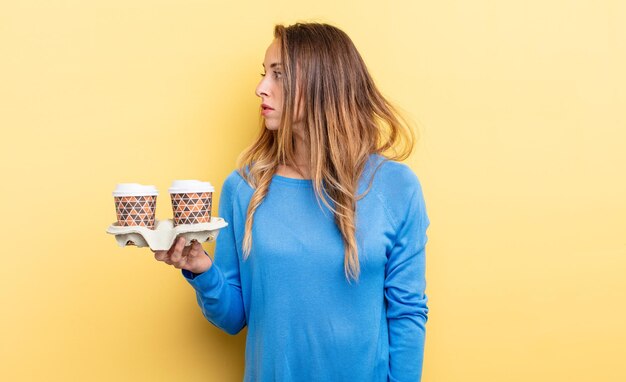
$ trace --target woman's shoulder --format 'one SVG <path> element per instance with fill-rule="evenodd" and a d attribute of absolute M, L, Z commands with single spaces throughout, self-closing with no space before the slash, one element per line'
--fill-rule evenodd
<path fill-rule="evenodd" d="M 421 183 L 418 177 L 412 169 L 407 165 L 403 163 L 391 160 L 379 155 L 371 156 L 368 172 L 374 174 L 370 191 L 372 195 L 384 208 L 392 224 L 399 228 L 405 220 L 411 215 L 426 215 L 426 211 Z"/>
<path fill-rule="evenodd" d="M 372 183 L 373 188 L 386 194 L 412 194 L 417 191 L 421 191 L 421 184 L 419 179 L 415 172 L 406 164 L 389 159 L 379 154 L 371 154 L 364 174 L 366 179 L 373 176 Z"/>
<path fill-rule="evenodd" d="M 246 169 L 243 170 L 239 169 L 235 169 L 227 176 L 223 183 L 222 190 L 222 194 L 232 194 L 230 195 L 236 194 L 241 190 L 250 188 L 247 182 L 242 173 L 242 171 L 246 171 Z"/>

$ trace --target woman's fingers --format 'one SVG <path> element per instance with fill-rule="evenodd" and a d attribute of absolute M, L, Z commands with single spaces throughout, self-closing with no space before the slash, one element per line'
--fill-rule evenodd
<path fill-rule="evenodd" d="M 172 262 L 172 263 L 176 263 L 180 261 L 183 255 L 183 251 L 185 248 L 185 241 L 184 237 L 180 237 L 176 239 L 175 243 L 170 250 L 170 258 Z"/>
<path fill-rule="evenodd" d="M 163 262 L 169 265 L 171 265 L 172 264 L 169 253 L 168 251 L 160 250 L 158 251 L 152 251 L 154 252 L 154 256 L 156 260 Z"/>
<path fill-rule="evenodd" d="M 153 251 L 155 259 L 163 262 L 176 268 L 181 269 L 185 268 L 186 265 L 190 265 L 197 261 L 199 255 L 204 256 L 204 250 L 200 242 L 196 240 L 192 240 L 191 245 L 185 246 L 186 241 L 183 236 L 177 238 L 171 248 L 167 251 L 163 250 Z"/>
<path fill-rule="evenodd" d="M 181 236 L 177 244 L 177 248 L 172 257 L 172 264 L 175 268 L 182 269 L 187 263 L 190 257 L 193 256 L 194 246 L 196 243 L 199 245 L 196 240 L 192 240 L 191 245 L 185 247 L 186 240 Z"/>
<path fill-rule="evenodd" d="M 185 238 L 181 237 L 176 239 L 174 243 L 169 250 L 165 251 L 166 250 L 153 250 L 155 259 L 164 262 L 169 265 L 172 265 L 175 261 L 179 261 L 182 256 L 182 251 L 184 247 L 184 239 Z"/>
<path fill-rule="evenodd" d="M 164 261 L 166 257 L 168 257 L 169 256 L 167 252 L 168 251 L 162 250 L 156 250 L 158 251 L 154 251 L 153 250 L 155 259 L 159 261 Z"/>
<path fill-rule="evenodd" d="M 172 264 L 175 268 L 182 269 L 187 265 L 191 263 L 196 259 L 199 254 L 204 254 L 204 250 L 199 242 L 195 240 L 192 240 L 191 245 L 187 246 L 183 248 L 181 257 L 176 260 L 172 260 L 173 264 Z"/>
<path fill-rule="evenodd" d="M 193 255 L 204 255 L 204 249 L 201 244 L 201 243 L 195 240 L 193 240 L 192 243 L 190 250 L 191 253 L 193 250 Z"/>

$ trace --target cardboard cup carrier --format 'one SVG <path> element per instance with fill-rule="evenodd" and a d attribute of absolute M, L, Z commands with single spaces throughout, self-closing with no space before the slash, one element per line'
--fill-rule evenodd
<path fill-rule="evenodd" d="M 157 221 L 155 217 L 156 198 L 158 193 L 154 186 L 147 186 L 135 183 L 119 183 L 113 193 L 117 216 L 117 222 L 109 226 L 107 233 L 114 235 L 119 246 L 123 247 L 129 245 L 140 247 L 149 247 L 154 250 L 169 250 L 179 235 L 185 237 L 188 246 L 193 241 L 203 242 L 216 240 L 219 230 L 229 225 L 221 218 L 212 216 L 211 211 L 214 188 L 209 182 L 203 182 L 196 180 L 175 180 L 169 190 L 174 218 Z"/>

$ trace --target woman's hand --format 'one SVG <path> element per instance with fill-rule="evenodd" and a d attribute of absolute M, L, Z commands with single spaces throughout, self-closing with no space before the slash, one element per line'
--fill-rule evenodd
<path fill-rule="evenodd" d="M 198 274 L 205 272 L 212 266 L 212 261 L 205 253 L 203 248 L 199 242 L 193 240 L 191 245 L 185 247 L 185 239 L 181 236 L 176 239 L 170 249 L 166 251 L 162 250 L 153 251 L 156 260 L 165 262 L 167 264 L 172 265 L 178 269 L 184 269 L 192 272 Z"/>

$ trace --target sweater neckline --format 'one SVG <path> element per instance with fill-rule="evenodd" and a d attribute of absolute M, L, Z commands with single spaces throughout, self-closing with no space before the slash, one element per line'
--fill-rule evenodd
<path fill-rule="evenodd" d="M 312 179 L 304 179 L 287 177 L 277 174 L 272 175 L 272 180 L 278 183 L 295 186 L 313 187 Z M 383 157 L 378 154 L 370 154 L 368 162 L 364 169 L 363 174 L 369 173 L 372 163 Z"/>
<path fill-rule="evenodd" d="M 304 186 L 312 186 L 312 179 L 307 179 L 293 178 L 282 176 L 283 175 L 274 174 L 272 178 L 273 178 L 273 181 L 280 183 L 293 185 Z"/>

